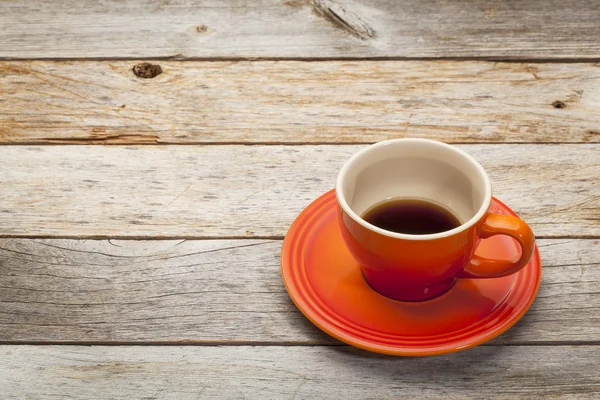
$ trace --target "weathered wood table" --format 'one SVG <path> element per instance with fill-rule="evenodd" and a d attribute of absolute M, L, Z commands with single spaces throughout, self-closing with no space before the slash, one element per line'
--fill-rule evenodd
<path fill-rule="evenodd" d="M 26 0 L 0 2 L 0 358 L 0 398 L 191 399 L 205 398 L 300 399 L 401 398 L 600 398 L 600 2 L 585 0 L 404 0 L 322 0 L 200 1 L 178 0 L 59 2 Z M 370 142 L 399 137 L 433 138 L 456 144 L 477 158 L 490 173 L 496 196 L 516 210 L 536 232 L 543 262 L 543 282 L 533 307 L 514 328 L 489 343 L 464 352 L 432 358 L 392 358 L 353 349 L 320 332 L 292 305 L 279 274 L 279 254 L 283 237 L 296 215 L 315 198 L 333 187 L 338 168 L 352 154 Z"/>

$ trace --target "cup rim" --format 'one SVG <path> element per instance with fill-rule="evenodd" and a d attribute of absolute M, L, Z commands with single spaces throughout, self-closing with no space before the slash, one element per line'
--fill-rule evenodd
<path fill-rule="evenodd" d="M 429 139 L 413 138 L 400 138 L 387 140 L 375 143 L 357 152 L 349 159 L 345 163 L 342 167 L 337 177 L 335 190 L 337 201 L 341 208 L 356 222 L 367 229 L 388 237 L 407 240 L 418 240 L 422 241 L 439 239 L 449 237 L 469 229 L 479 221 L 486 213 L 491 203 L 492 195 L 491 183 L 487 174 L 484 169 L 474 158 L 464 151 L 456 147 L 443 142 Z M 380 147 L 397 144 L 400 143 L 418 143 L 442 147 L 458 154 L 467 159 L 468 162 L 475 167 L 486 184 L 484 198 L 481 206 L 475 215 L 467 221 L 454 229 L 433 234 L 427 234 L 421 235 L 398 233 L 382 229 L 366 221 L 353 211 L 347 202 L 341 190 L 342 183 L 351 165 L 359 158 L 365 154 L 373 151 Z"/>

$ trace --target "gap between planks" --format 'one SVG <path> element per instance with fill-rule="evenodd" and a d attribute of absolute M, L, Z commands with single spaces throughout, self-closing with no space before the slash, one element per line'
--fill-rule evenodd
<path fill-rule="evenodd" d="M 497 57 L 476 56 L 470 57 L 453 57 L 449 56 L 443 57 L 184 57 L 176 55 L 175 56 L 149 57 L 37 57 L 18 58 L 16 57 L 0 57 L 0 61 L 38 61 L 61 62 L 84 61 L 104 61 L 108 62 L 129 61 L 162 61 L 217 62 L 264 62 L 279 61 L 312 62 L 316 63 L 321 62 L 350 61 L 376 61 L 380 62 L 407 61 L 427 61 L 476 62 L 485 61 L 512 64 L 521 63 L 532 63 L 536 64 L 549 63 L 562 63 L 566 64 L 589 63 L 595 63 L 600 62 L 600 57 L 593 56 L 588 58 L 584 57 L 549 58 L 534 58 L 513 56 Z"/>
<path fill-rule="evenodd" d="M 205 236 L 175 235 L 171 236 L 165 235 L 158 236 L 146 235 L 135 236 L 101 235 L 28 235 L 21 234 L 17 235 L 3 234 L 0 233 L 0 239 L 72 239 L 76 240 L 80 239 L 85 240 L 135 240 L 144 241 L 195 240 L 281 240 L 285 239 L 285 235 L 279 235 L 237 236 L 233 235 L 229 236 Z M 600 235 L 536 235 L 536 239 L 600 239 Z"/>
<path fill-rule="evenodd" d="M 291 146 L 295 147 L 304 146 L 327 145 L 345 146 L 360 145 L 372 145 L 380 141 L 357 141 L 345 142 L 325 141 L 303 142 L 248 142 L 242 141 L 220 142 L 216 141 L 212 142 L 183 142 L 169 141 L 146 143 L 135 140 L 129 141 L 121 140 L 118 142 L 104 141 L 103 139 L 85 138 L 78 139 L 70 138 L 64 139 L 53 139 L 54 142 L 41 141 L 15 142 L 0 142 L 0 146 L 77 146 L 99 144 L 106 146 L 124 147 L 133 145 L 138 146 L 241 146 Z M 495 142 L 467 141 L 453 141 L 448 143 L 452 145 L 492 145 L 496 144 L 519 145 L 562 145 L 566 144 L 581 145 L 589 144 L 588 142 L 574 141 L 566 140 L 568 141 L 557 141 L 547 142 L 527 141 Z"/>
<path fill-rule="evenodd" d="M 279 342 L 268 341 L 264 342 L 256 341 L 191 341 L 187 340 L 183 341 L 116 341 L 82 341 L 74 340 L 56 341 L 51 340 L 47 341 L 0 341 L 0 346 L 97 346 L 115 347 L 116 346 L 173 346 L 182 347 L 186 346 L 195 347 L 318 347 L 355 348 L 342 342 L 334 343 L 313 343 L 302 341 L 295 342 L 291 341 Z M 600 340 L 592 341 L 587 340 L 577 341 L 555 341 L 523 342 L 497 343 L 493 341 L 480 344 L 474 347 L 546 347 L 550 346 L 554 347 L 563 346 L 600 346 Z"/>

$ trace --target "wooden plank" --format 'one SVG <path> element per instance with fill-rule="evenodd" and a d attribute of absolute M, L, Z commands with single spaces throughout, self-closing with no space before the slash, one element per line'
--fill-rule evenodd
<path fill-rule="evenodd" d="M 170 0 L 166 2 L 153 0 L 95 2 L 29 1 L 3 1 L 0 15 L 0 55 L 5 58 L 172 57 L 183 58 L 284 57 L 464 57 L 543 58 L 600 58 L 600 5 L 597 1 L 579 0 L 532 0 L 524 2 L 489 0 L 484 2 L 435 0 L 431 1 L 407 0 L 400 2 L 393 0 L 265 0 L 249 2 L 243 0 L 217 1 Z"/>
<path fill-rule="evenodd" d="M 564 398 L 595 399 L 600 395 L 600 346 L 589 346 L 477 348 L 457 354 L 435 357 L 404 359 L 376 355 L 345 347 L 157 347 L 135 346 L 104 347 L 50 346 L 1 346 L 0 378 L 4 399 L 10 400 L 28 398 L 45 399 L 56 398 L 67 399 L 92 398 L 97 399 L 166 398 L 189 399 L 293 399 L 388 398 L 502 399 L 531 398 L 560 399 Z"/>
<path fill-rule="evenodd" d="M 418 62 L 389 61 L 281 62 L 160 62 L 163 73 L 152 79 L 137 78 L 132 71 L 135 61 L 109 62 L 24 62 L 0 62 L 0 143 L 138 143 L 366 143 L 398 137 L 423 137 L 452 142 L 600 142 L 600 68 L 593 64 L 540 64 L 440 61 Z"/>
<path fill-rule="evenodd" d="M 280 241 L 261 240 L 155 241 L 120 241 L 0 239 L 0 341 L 8 343 L 138 343 L 285 344 L 340 344 L 316 328 L 295 308 L 284 287 L 279 270 Z M 536 301 L 523 320 L 491 344 L 515 344 L 597 342 L 600 337 L 600 293 L 597 288 L 600 277 L 600 241 L 593 239 L 541 239 L 539 243 L 544 268 L 543 279 Z"/>
<path fill-rule="evenodd" d="M 349 157 L 364 146 L 350 145 L 287 146 L 116 146 L 0 146 L 0 235 L 26 237 L 48 236 L 59 237 L 126 237 L 195 238 L 218 237 L 282 237 L 298 213 L 313 200 L 333 187 L 338 170 Z M 489 172 L 496 195 L 517 211 L 532 227 L 537 237 L 600 236 L 600 186 L 596 184 L 600 171 L 600 144 L 573 145 L 465 145 L 459 146 L 479 160 Z"/>

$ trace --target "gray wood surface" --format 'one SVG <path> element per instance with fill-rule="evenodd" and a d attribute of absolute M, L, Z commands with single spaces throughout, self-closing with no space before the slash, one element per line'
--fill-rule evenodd
<path fill-rule="evenodd" d="M 204 1 L 176 0 L 117 1 L 87 2 L 16 0 L 2 2 L 0 6 L 0 58 L 73 58 L 174 57 L 178 58 L 285 57 L 305 58 L 328 57 L 490 57 L 509 59 L 537 58 L 548 59 L 570 58 L 587 59 L 600 57 L 600 2 L 585 0 L 532 0 L 528 1 L 420 0 L 316 0 Z"/>
<path fill-rule="evenodd" d="M 0 236 L 11 236 L 195 238 L 220 237 L 282 237 L 300 211 L 316 198 L 334 187 L 336 175 L 345 161 L 363 146 L 351 145 L 283 146 L 173 146 L 0 146 Z M 538 237 L 555 237 L 600 235 L 600 185 L 594 184 L 600 175 L 600 144 L 572 145 L 463 145 L 459 146 L 474 156 L 489 172 L 496 196 L 507 203 L 529 223 Z"/>
<path fill-rule="evenodd" d="M 132 71 L 135 61 L 93 61 L 59 62 L 0 62 L 0 143 L 114 143 L 122 144 L 157 143 L 364 143 L 400 137 L 425 137 L 453 143 L 550 142 L 600 142 L 600 68 L 594 64 L 551 64 L 438 61 L 421 62 L 417 61 L 239 62 L 159 62 L 164 72 L 153 79 L 137 78 Z"/>
<path fill-rule="evenodd" d="M 600 399 L 600 67 L 600 2 L 585 0 L 238 0 L 20 1 L 0 1 L 0 399 L 334 399 L 349 398 Z M 544 270 L 537 299 L 522 320 L 502 336 L 474 349 L 433 358 L 391 358 L 353 349 L 320 332 L 292 305 L 278 271 L 281 240 L 298 212 L 332 186 L 342 163 L 366 143 L 397 137 L 425 137 L 455 143 L 478 159 L 489 172 L 497 195 L 530 223 L 537 236 Z M 160 66 L 160 75 L 144 74 L 143 61 Z"/>
<path fill-rule="evenodd" d="M 282 241 L 260 240 L 147 241 L 94 240 L 0 239 L 0 341 L 6 343 L 166 343 L 183 342 L 199 344 L 340 344 L 316 328 L 298 311 L 289 298 L 280 276 L 279 255 Z M 600 242 L 596 239 L 541 239 L 539 243 L 543 266 L 543 279 L 536 301 L 521 322 L 491 344 L 574 343 L 598 343 L 600 336 L 600 293 L 597 289 L 600 281 Z"/>
<path fill-rule="evenodd" d="M 3 399 L 14 400 L 26 398 L 95 399 L 286 399 L 333 399 L 348 398 L 389 399 L 420 398 L 469 399 L 597 399 L 600 395 L 600 348 L 596 346 L 534 346 L 481 347 L 456 354 L 438 357 L 401 359 L 375 355 L 347 347 L 164 347 L 2 346 L 0 350 L 0 385 L 3 389 Z"/>

